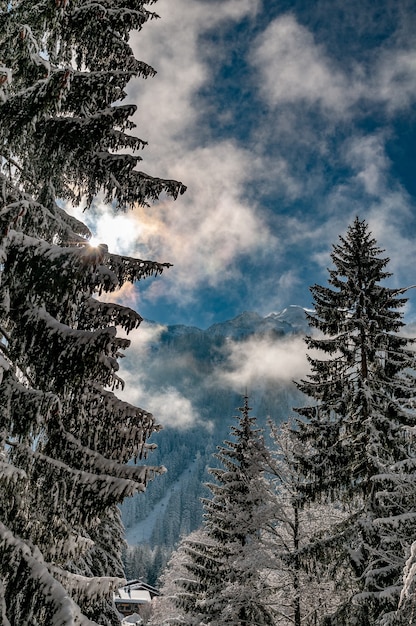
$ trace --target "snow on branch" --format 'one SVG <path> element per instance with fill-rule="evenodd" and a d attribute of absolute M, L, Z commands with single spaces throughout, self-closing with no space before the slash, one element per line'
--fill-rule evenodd
<path fill-rule="evenodd" d="M 60 435 L 73 449 L 77 454 L 78 458 L 82 455 L 84 467 L 88 467 L 98 475 L 106 474 L 118 478 L 122 478 L 139 483 L 139 485 L 144 486 L 157 475 L 164 473 L 164 467 L 159 467 L 128 465 L 121 464 L 107 458 L 97 452 L 86 447 L 81 444 L 80 440 L 70 433 L 61 428 Z M 141 486 L 138 490 L 142 490 Z"/>
<path fill-rule="evenodd" d="M 144 491 L 145 485 L 131 479 L 121 478 L 103 473 L 99 474 L 76 469 L 61 461 L 34 450 L 23 444 L 22 445 L 7 439 L 6 443 L 20 453 L 26 460 L 27 465 L 26 472 L 35 469 L 39 466 L 47 466 L 49 470 L 54 472 L 55 480 L 55 486 L 57 486 L 61 477 L 64 481 L 65 486 L 70 485 L 69 491 L 72 495 L 76 495 L 81 489 L 84 496 L 90 495 L 95 507 L 102 506 L 110 501 L 115 502 L 121 502 L 124 498 L 132 495 L 136 492 Z M 67 507 L 69 501 L 61 502 L 63 506 Z"/>
<path fill-rule="evenodd" d="M 97 328 L 98 323 L 102 327 L 112 324 L 122 327 L 128 333 L 132 330 L 138 328 L 143 319 L 137 312 L 130 308 L 122 305 L 104 302 L 90 298 L 81 306 L 80 322 L 84 328 Z"/>
<path fill-rule="evenodd" d="M 101 597 L 110 595 L 126 583 L 125 578 L 103 576 L 101 577 L 89 577 L 73 573 L 49 563 L 48 568 L 53 575 L 63 586 L 70 593 L 71 597 L 75 597 L 79 599 L 84 596 L 90 599 L 95 599 Z"/>
<path fill-rule="evenodd" d="M 38 591 L 42 598 L 45 605 L 50 608 L 50 626 L 100 626 L 95 622 L 90 620 L 84 616 L 76 603 L 70 598 L 66 589 L 55 578 L 51 573 L 40 552 L 36 547 L 31 547 L 21 539 L 15 536 L 5 525 L 0 522 L 0 547 L 3 554 L 3 558 L 7 555 L 24 563 L 28 570 L 32 579 L 36 581 Z"/>

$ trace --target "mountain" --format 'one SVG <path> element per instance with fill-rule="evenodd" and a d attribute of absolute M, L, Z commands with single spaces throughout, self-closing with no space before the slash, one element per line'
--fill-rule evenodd
<path fill-rule="evenodd" d="M 204 330 L 182 325 L 161 327 L 154 322 L 144 322 L 144 334 L 148 339 L 126 359 L 125 371 L 139 395 L 134 399 L 148 408 L 156 414 L 165 428 L 153 439 L 159 448 L 149 458 L 149 464 L 163 464 L 169 471 L 150 484 L 146 492 L 126 501 L 121 508 L 129 546 L 148 544 L 150 550 L 162 549 L 168 554 L 181 537 L 200 526 L 202 511 L 200 497 L 208 495 L 204 483 L 210 480 L 207 468 L 214 465 L 213 451 L 228 435 L 232 420 L 247 388 L 253 413 L 263 427 L 270 416 L 277 423 L 291 415 L 293 406 L 302 404 L 304 399 L 290 380 L 281 380 L 256 374 L 256 367 L 251 380 L 239 383 L 238 366 L 239 359 L 231 358 L 236 350 L 242 349 L 248 362 L 257 346 L 267 350 L 282 346 L 284 359 L 292 339 L 302 346 L 300 338 L 308 332 L 306 310 L 298 306 L 292 306 L 264 317 L 254 312 L 245 312 L 230 320 L 215 324 Z M 143 572 L 129 571 L 129 576 L 143 576 Z M 273 375 L 273 361 L 270 366 Z"/>
<path fill-rule="evenodd" d="M 297 305 L 292 305 L 278 313 L 271 313 L 265 317 L 261 317 L 258 313 L 252 312 L 245 312 L 230 320 L 212 325 L 204 332 L 209 336 L 231 337 L 235 339 L 243 339 L 254 335 L 259 336 L 263 336 L 267 335 L 271 336 L 280 337 L 291 334 L 300 333 L 306 333 L 308 326 L 306 319 L 307 310 Z"/>

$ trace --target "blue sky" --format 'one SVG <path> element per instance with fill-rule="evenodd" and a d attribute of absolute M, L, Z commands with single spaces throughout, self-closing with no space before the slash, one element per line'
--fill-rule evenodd
<path fill-rule="evenodd" d="M 416 5 L 413 0 L 313 0 L 160 0 L 153 7 L 162 18 L 148 23 L 142 32 L 131 36 L 136 56 L 152 65 L 159 72 L 154 79 L 136 81 L 130 85 L 129 100 L 138 104 L 136 133 L 150 144 L 144 149 L 142 169 L 152 175 L 183 180 L 189 190 L 175 202 L 164 199 L 150 208 L 111 218 L 106 208 L 98 205 L 93 215 L 84 214 L 100 240 L 107 242 L 112 251 L 174 263 L 174 267 L 158 278 L 126 289 L 118 296 L 136 307 L 143 316 L 165 324 L 185 323 L 203 328 L 251 309 L 265 315 L 291 304 L 311 307 L 310 284 L 326 284 L 331 248 L 357 214 L 368 221 L 372 232 L 391 260 L 392 284 L 400 286 L 415 284 L 416 188 Z M 411 292 L 405 319 L 416 319 L 416 293 Z"/>

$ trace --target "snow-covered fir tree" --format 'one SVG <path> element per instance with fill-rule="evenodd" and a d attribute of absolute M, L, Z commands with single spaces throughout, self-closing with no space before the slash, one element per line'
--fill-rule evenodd
<path fill-rule="evenodd" d="M 307 338 L 308 348 L 322 352 L 322 357 L 310 356 L 311 374 L 298 385 L 311 400 L 311 405 L 297 411 L 308 420 L 298 423 L 300 441 L 311 444 L 310 454 L 298 456 L 298 464 L 306 478 L 305 495 L 313 500 L 338 500 L 347 504 L 352 512 L 325 542 L 317 543 L 316 558 L 336 562 L 345 568 L 345 580 L 354 584 L 353 594 L 346 594 L 344 605 L 327 623 L 359 625 L 401 623 L 396 611 L 402 586 L 402 572 L 414 534 L 416 515 L 415 447 L 407 429 L 416 423 L 413 405 L 415 382 L 412 373 L 415 363 L 410 341 L 401 333 L 403 326 L 404 289 L 392 288 L 382 283 L 391 275 L 386 271 L 388 261 L 372 236 L 366 223 L 356 218 L 331 254 L 334 268 L 329 270 L 329 287 L 315 285 L 311 290 L 315 300 L 315 313 L 309 316 L 310 325 L 322 334 Z"/>
<path fill-rule="evenodd" d="M 180 624 L 184 626 L 195 626 L 201 624 L 203 618 L 202 613 L 196 603 L 201 590 L 200 581 L 192 574 L 194 553 L 188 550 L 188 545 L 200 545 L 204 551 L 209 541 L 205 528 L 200 528 L 187 536 L 172 553 L 167 564 L 160 578 L 160 587 L 161 595 L 153 600 L 152 614 L 150 622 L 151 626 L 158 626 Z M 187 590 L 185 593 L 185 585 Z"/>
<path fill-rule="evenodd" d="M 269 424 L 273 443 L 270 449 L 272 460 L 269 473 L 273 476 L 274 496 L 273 514 L 263 539 L 269 547 L 272 570 L 269 581 L 273 591 L 276 626 L 310 626 L 320 623 L 324 616 L 333 611 L 341 602 L 336 586 L 338 575 L 337 568 L 330 569 L 326 567 L 314 570 L 308 567 L 309 548 L 314 545 L 315 538 L 333 525 L 342 521 L 346 514 L 334 503 L 310 503 L 305 507 L 305 498 L 302 489 L 302 478 L 297 469 L 296 457 L 305 454 L 305 446 L 301 444 L 293 432 L 293 425 L 291 421 L 277 425 L 270 421 Z"/>
<path fill-rule="evenodd" d="M 112 589 L 120 583 L 122 531 L 117 506 L 125 496 L 144 489 L 148 479 L 161 469 L 126 465 L 130 458 L 141 458 L 147 453 L 147 438 L 159 427 L 150 413 L 119 400 L 114 393 L 122 381 L 117 377 L 118 359 L 130 341 L 117 335 L 117 326 L 128 332 L 140 325 L 141 315 L 124 306 L 101 302 L 94 296 L 119 289 L 126 281 L 135 281 L 161 273 L 167 264 L 113 255 L 104 246 L 91 247 L 89 228 L 63 211 L 61 200 L 71 203 L 84 202 L 87 209 L 98 192 L 117 209 L 124 209 L 156 199 L 162 191 L 174 197 L 185 189 L 180 183 L 153 178 L 136 169 L 140 157 L 134 154 L 144 143 L 129 133 L 134 106 L 123 103 L 127 83 L 133 76 L 151 77 L 153 69 L 135 59 L 128 42 L 130 30 L 139 30 L 152 16 L 143 0 L 102 0 L 99 4 L 75 0 L 23 0 L 0 3 L 0 130 L 1 134 L 0 199 L 0 421 L 1 425 L 0 494 L 0 610 L 3 626 L 63 626 L 77 624 L 119 624 L 112 603 Z"/>
<path fill-rule="evenodd" d="M 270 625 L 274 623 L 271 590 L 268 581 L 270 556 L 262 541 L 262 529 L 266 527 L 270 518 L 272 496 L 269 484 L 265 477 L 269 461 L 269 455 L 261 431 L 256 427 L 255 418 L 251 416 L 247 397 L 244 397 L 244 406 L 239 409 L 238 424 L 230 429 L 233 440 L 224 442 L 215 455 L 221 466 L 210 470 L 217 482 L 208 485 L 213 496 L 204 500 L 204 522 L 202 531 L 183 540 L 177 553 L 173 555 L 168 571 L 174 570 L 178 562 L 183 576 L 176 577 L 172 589 L 172 575 L 168 576 L 169 584 L 168 592 L 176 610 L 164 619 L 166 624 L 203 624 L 207 626 L 221 626 L 225 624 L 232 626 Z"/>
<path fill-rule="evenodd" d="M 397 613 L 399 619 L 395 620 L 397 624 L 400 620 L 404 625 L 416 623 L 416 540 L 411 544 L 410 555 L 405 564 L 403 575 L 403 587 L 401 591 L 399 606 Z"/>

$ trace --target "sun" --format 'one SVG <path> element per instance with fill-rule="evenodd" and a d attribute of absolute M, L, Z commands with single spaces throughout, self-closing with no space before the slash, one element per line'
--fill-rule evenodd
<path fill-rule="evenodd" d="M 92 236 L 88 241 L 88 245 L 93 248 L 97 248 L 100 244 L 100 242 L 98 238 L 94 236 Z"/>
<path fill-rule="evenodd" d="M 132 215 L 113 215 L 103 210 L 102 214 L 97 215 L 93 224 L 89 225 L 93 233 L 88 242 L 91 247 L 97 247 L 100 245 L 107 244 L 109 249 L 116 254 L 120 254 L 133 255 L 138 242 L 141 238 L 142 234 L 142 229 L 139 221 Z"/>

